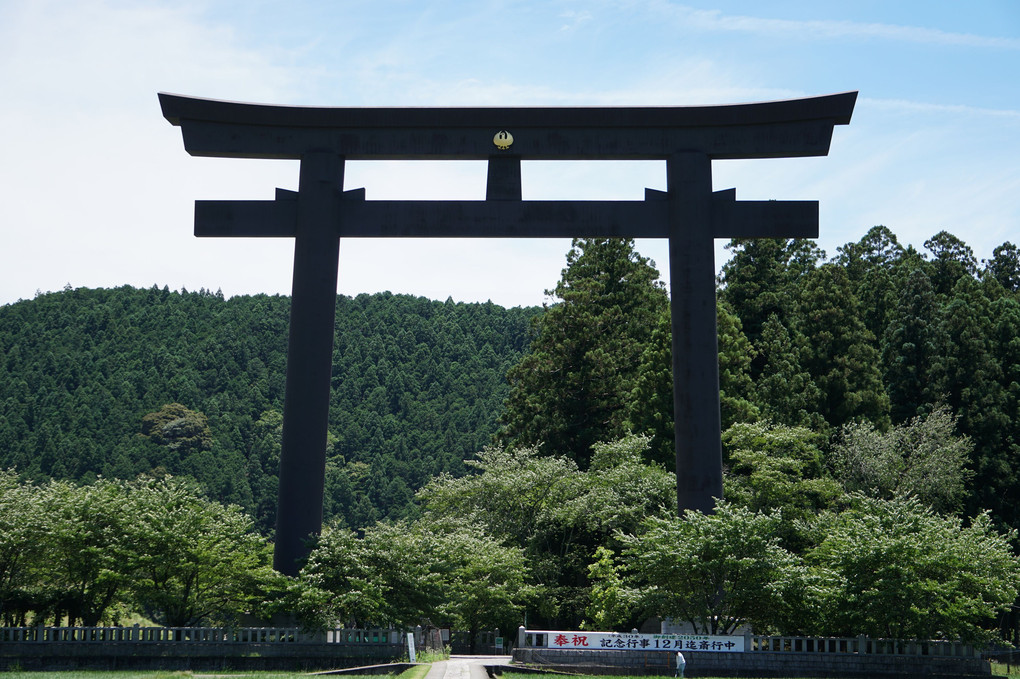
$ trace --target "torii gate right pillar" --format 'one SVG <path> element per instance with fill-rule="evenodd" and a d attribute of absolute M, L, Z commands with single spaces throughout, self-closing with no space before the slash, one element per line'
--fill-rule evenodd
<path fill-rule="evenodd" d="M 687 508 L 711 513 L 716 498 L 722 498 L 721 414 L 719 400 L 706 395 L 719 393 L 717 350 L 717 330 L 712 199 L 711 159 L 704 153 L 688 152 L 671 155 L 667 160 L 668 222 L 674 418 L 678 507 L 682 513 Z"/>

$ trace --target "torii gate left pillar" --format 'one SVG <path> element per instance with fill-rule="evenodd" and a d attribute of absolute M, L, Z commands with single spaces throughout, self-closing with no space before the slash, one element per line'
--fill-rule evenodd
<path fill-rule="evenodd" d="M 728 106 L 640 108 L 490 108 L 411 109 L 282 107 L 227 102 L 159 94 L 164 117 L 182 129 L 187 152 L 200 156 L 300 159 L 299 191 L 278 191 L 274 201 L 196 201 L 195 233 L 199 236 L 294 237 L 295 257 L 274 567 L 284 573 L 295 575 L 308 551 L 307 540 L 321 529 L 326 445 L 340 237 L 514 237 L 665 238 L 669 239 L 678 508 L 710 511 L 723 492 L 715 297 L 714 238 L 817 237 L 818 207 L 815 201 L 736 201 L 734 190 L 712 192 L 711 160 L 827 155 L 834 124 L 849 124 L 857 92 L 804 99 Z M 644 201 L 522 201 L 521 160 L 603 160 L 607 159 L 666 160 L 667 192 L 646 190 Z M 452 159 L 489 161 L 485 201 L 367 201 L 363 190 L 342 192 L 344 162 L 367 159 Z"/>

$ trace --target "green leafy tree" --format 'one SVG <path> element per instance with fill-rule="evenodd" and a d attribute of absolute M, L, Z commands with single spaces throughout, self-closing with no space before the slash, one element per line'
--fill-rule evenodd
<path fill-rule="evenodd" d="M 497 541 L 522 548 L 528 556 L 535 584 L 543 588 L 544 595 L 538 602 L 537 618 L 566 625 L 585 604 L 583 569 L 588 560 L 579 524 L 592 506 L 580 506 L 576 500 L 582 495 L 584 487 L 583 475 L 571 459 L 541 455 L 535 448 L 512 448 L 489 447 L 477 454 L 478 459 L 465 462 L 477 471 L 460 478 L 440 476 L 420 491 L 417 496 L 423 505 L 424 517 L 439 521 L 461 516 Z"/>
<path fill-rule="evenodd" d="M 204 414 L 191 410 L 179 403 L 171 403 L 165 405 L 158 411 L 147 414 L 142 419 L 142 435 L 150 439 L 155 443 L 181 455 L 209 449 L 212 445 L 212 437 L 207 418 Z"/>
<path fill-rule="evenodd" d="M 497 541 L 523 549 L 528 558 L 535 583 L 544 592 L 531 619 L 559 625 L 578 625 L 589 604 L 590 586 L 587 569 L 598 546 L 616 547 L 619 532 L 636 532 L 645 516 L 675 513 L 675 477 L 657 465 L 647 465 L 642 459 L 649 441 L 646 437 L 630 436 L 620 440 L 595 446 L 590 468 L 582 473 L 571 460 L 541 455 L 536 449 L 488 448 L 478 454 L 478 459 L 467 463 L 478 471 L 461 478 L 439 477 L 418 493 L 424 520 L 438 522 L 461 517 Z"/>
<path fill-rule="evenodd" d="M 287 591 L 289 607 L 307 627 L 323 629 L 340 625 L 360 626 L 382 618 L 385 602 L 385 593 L 376 581 L 365 543 L 353 530 L 335 524 L 325 527 L 300 574 L 300 581 L 293 582 Z"/>
<path fill-rule="evenodd" d="M 235 506 L 226 506 L 204 499 L 195 483 L 169 477 L 141 479 L 130 488 L 130 504 L 136 520 L 129 524 L 127 536 L 133 546 L 129 561 L 132 577 L 130 587 L 136 604 L 158 623 L 173 627 L 235 622 L 242 614 L 252 612 L 259 603 L 259 596 L 275 579 L 271 566 L 271 554 L 269 542 L 254 531 L 253 521 Z"/>
<path fill-rule="evenodd" d="M 967 468 L 974 445 L 968 437 L 956 435 L 956 419 L 945 406 L 939 406 L 926 417 L 918 417 L 884 432 L 878 431 L 869 423 L 850 424 L 844 428 L 830 453 L 829 460 L 836 477 L 849 492 L 858 492 L 889 500 L 900 495 L 914 496 L 923 504 L 940 513 L 955 512 L 962 507 L 968 480 L 974 473 Z"/>
<path fill-rule="evenodd" d="M 967 524 L 960 518 L 939 516 L 916 498 L 900 496 L 887 500 L 857 496 L 848 510 L 823 515 L 815 524 L 820 537 L 819 545 L 805 557 L 818 577 L 819 621 L 816 628 L 820 633 L 835 636 L 866 634 L 873 637 L 905 639 L 961 639 L 970 643 L 992 639 L 995 616 L 1014 604 L 1020 583 L 1020 563 L 1010 544 L 1016 534 L 997 532 L 987 514 L 980 514 Z"/>
<path fill-rule="evenodd" d="M 130 561 L 134 548 L 128 537 L 128 527 L 131 517 L 127 495 L 123 484 L 101 479 L 94 484 L 78 487 L 66 482 L 53 482 L 44 489 L 41 505 L 49 523 L 43 560 L 47 564 L 48 574 L 41 588 L 48 603 L 47 609 L 57 621 L 66 616 L 69 625 L 96 626 L 114 605 L 125 600 L 131 579 Z"/>
<path fill-rule="evenodd" d="M 567 265 L 556 288 L 548 293 L 562 300 L 539 317 L 530 351 L 508 374 L 511 389 L 505 405 L 498 441 L 518 447 L 542 445 L 549 454 L 566 455 L 586 469 L 593 444 L 625 435 L 627 400 L 632 392 L 640 361 L 663 308 L 668 307 L 668 299 L 653 263 L 635 252 L 632 239 L 575 239 L 567 256 Z"/>
<path fill-rule="evenodd" d="M 436 611 L 442 600 L 441 578 L 433 565 L 438 562 L 438 546 L 427 536 L 411 531 L 405 523 L 379 523 L 366 530 L 363 539 L 347 528 L 332 527 L 325 530 L 301 572 L 301 580 L 307 584 L 301 593 L 299 608 L 305 620 L 322 626 L 343 625 L 367 626 L 391 624 L 401 626 L 416 624 Z"/>
<path fill-rule="evenodd" d="M 649 613 L 689 622 L 698 633 L 728 634 L 744 623 L 762 631 L 778 629 L 793 613 L 802 597 L 805 579 L 804 569 L 799 559 L 781 546 L 778 530 L 784 518 L 779 514 L 755 512 L 720 501 L 711 515 L 689 510 L 680 518 L 651 517 L 646 521 L 640 535 L 627 537 L 624 553 L 633 585 L 643 592 L 643 603 Z"/>
<path fill-rule="evenodd" d="M 24 626 L 27 622 L 27 614 L 39 607 L 37 584 L 42 565 L 49 521 L 41 506 L 41 492 L 36 486 L 20 483 L 13 470 L 0 470 L 0 621 L 7 626 Z"/>
<path fill-rule="evenodd" d="M 325 531 L 301 573 L 296 606 L 307 624 L 319 627 L 350 623 L 358 625 L 384 624 L 411 625 L 426 621 L 475 631 L 502 625 L 507 630 L 520 623 L 523 606 L 533 595 L 526 561 L 520 548 L 504 546 L 460 519 L 441 523 L 414 522 L 379 523 L 366 530 L 362 539 L 348 529 L 333 527 Z"/>
<path fill-rule="evenodd" d="M 783 522 L 775 529 L 784 547 L 798 553 L 807 547 L 808 540 L 804 534 L 804 524 L 821 510 L 831 507 L 843 493 L 840 485 L 825 473 L 821 448 L 825 442 L 824 435 L 805 428 L 776 425 L 766 422 L 735 424 L 722 434 L 727 461 L 727 473 L 724 477 L 724 495 L 729 503 L 756 512 L 782 512 Z"/>
<path fill-rule="evenodd" d="M 455 629 L 468 631 L 471 639 L 469 652 L 474 653 L 477 631 L 495 629 L 512 630 L 523 623 L 525 608 L 533 602 L 540 591 L 531 584 L 527 557 L 520 547 L 504 545 L 463 521 L 449 521 L 438 524 L 419 524 L 418 529 L 425 530 L 439 546 L 440 560 L 436 567 L 442 574 L 444 596 L 433 621 Z"/>
<path fill-rule="evenodd" d="M 581 623 L 581 629 L 596 631 L 612 631 L 617 629 L 629 619 L 636 599 L 636 591 L 627 587 L 614 559 L 615 553 L 606 547 L 601 546 L 596 549 L 594 556 L 595 560 L 588 566 L 588 574 L 592 584 L 590 602 L 586 612 L 586 620 Z"/>

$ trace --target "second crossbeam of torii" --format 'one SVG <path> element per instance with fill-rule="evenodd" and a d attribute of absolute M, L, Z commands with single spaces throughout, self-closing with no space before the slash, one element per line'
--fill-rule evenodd
<path fill-rule="evenodd" d="M 835 124 L 849 124 L 857 95 L 856 91 L 803 99 L 722 106 L 618 108 L 354 108 L 292 107 L 228 102 L 160 93 L 163 116 L 182 129 L 186 152 L 196 156 L 300 159 L 299 191 L 278 190 L 274 201 L 195 201 L 195 236 L 294 237 L 295 249 L 274 567 L 294 576 L 308 552 L 308 539 L 321 530 L 326 446 L 340 239 L 357 237 L 626 238 L 668 238 L 678 507 L 709 511 L 723 491 L 716 324 L 714 238 L 818 237 L 818 206 L 816 201 L 736 201 L 734 189 L 713 192 L 711 160 L 816 156 L 827 155 Z M 524 201 L 521 192 L 521 160 L 665 160 L 667 191 L 646 190 L 644 201 Z M 364 190 L 342 191 L 345 160 L 488 160 L 485 201 L 367 201 Z"/>

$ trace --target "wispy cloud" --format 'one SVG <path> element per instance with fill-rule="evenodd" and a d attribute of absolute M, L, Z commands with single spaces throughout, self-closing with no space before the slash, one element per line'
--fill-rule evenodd
<path fill-rule="evenodd" d="M 687 26 L 707 31 L 741 32 L 770 35 L 795 36 L 802 39 L 825 40 L 837 38 L 876 39 L 934 45 L 1010 50 L 1020 50 L 1020 39 L 1014 38 L 950 32 L 926 27 L 889 24 L 830 20 L 790 20 L 726 14 L 718 10 L 703 10 L 681 5 L 674 5 L 663 0 L 653 0 L 651 7 L 655 10 L 669 15 Z"/>
<path fill-rule="evenodd" d="M 560 13 L 560 18 L 564 20 L 564 24 L 558 29 L 562 32 L 573 32 L 582 25 L 591 21 L 593 17 L 589 11 L 575 11 L 571 10 Z"/>
<path fill-rule="evenodd" d="M 867 98 L 859 100 L 859 104 L 868 106 L 876 109 L 924 113 L 947 114 L 957 114 L 1008 119 L 1020 121 L 1020 110 L 1004 109 L 996 109 L 963 105 L 941 104 L 895 99 L 880 99 Z"/>

